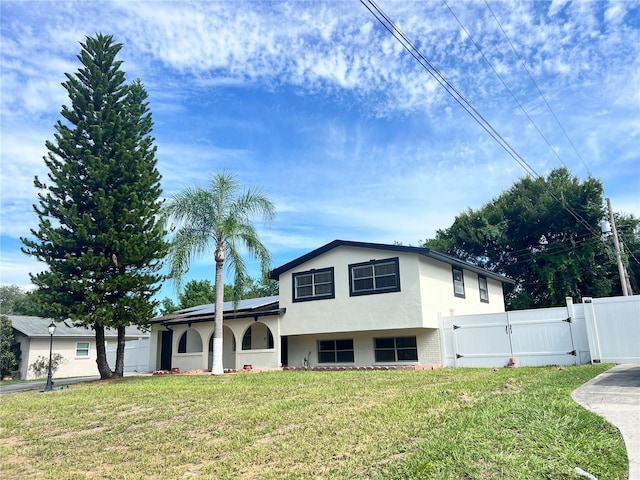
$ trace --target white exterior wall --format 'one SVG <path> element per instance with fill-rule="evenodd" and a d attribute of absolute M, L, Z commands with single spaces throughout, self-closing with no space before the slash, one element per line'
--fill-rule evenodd
<path fill-rule="evenodd" d="M 53 378 L 67 378 L 72 377 L 95 376 L 99 375 L 96 362 L 97 355 L 95 345 L 95 339 L 81 338 L 69 338 L 57 337 L 53 336 L 53 354 L 59 354 L 64 357 L 64 361 L 53 375 Z M 27 339 L 23 337 L 19 339 L 16 335 L 16 340 L 21 342 L 21 358 L 20 371 L 22 379 L 33 379 L 37 378 L 29 368 L 30 365 L 36 361 L 39 356 L 45 357 L 47 362 L 49 358 L 50 342 L 50 338 L 35 338 Z M 77 342 L 89 342 L 89 357 L 76 357 L 76 346 Z"/>
<path fill-rule="evenodd" d="M 365 332 L 345 332 L 314 335 L 288 336 L 288 367 L 301 367 L 305 366 L 304 358 L 308 357 L 310 367 L 331 367 L 392 366 L 415 365 L 432 365 L 441 363 L 439 337 L 436 329 L 418 329 L 396 330 L 384 330 Z M 403 337 L 406 336 L 416 336 L 418 355 L 418 361 L 400 362 L 391 362 L 379 363 L 375 362 L 374 339 L 381 337 Z M 319 363 L 317 341 L 322 340 L 342 340 L 344 339 L 353 339 L 354 345 L 354 363 Z"/>
<path fill-rule="evenodd" d="M 505 312 L 502 283 L 488 278 L 489 302 L 480 302 L 478 274 L 464 269 L 465 299 L 454 296 L 451 264 L 411 253 L 353 247 L 339 246 L 280 275 L 280 306 L 287 308 L 282 320 L 282 335 L 295 335 L 411 328 L 438 328 L 438 313 L 449 313 L 452 308 L 458 314 Z M 399 257 L 400 291 L 350 297 L 348 266 L 351 264 Z M 292 291 L 292 273 L 334 267 L 335 298 L 297 302 L 293 302 Z"/>
<path fill-rule="evenodd" d="M 487 277 L 487 283 L 489 294 L 489 302 L 481 302 L 480 297 L 478 275 L 474 272 L 463 270 L 465 298 L 456 297 L 454 293 L 452 266 L 427 257 L 419 257 L 421 284 L 422 311 L 424 312 L 424 321 L 423 326 L 427 328 L 438 328 L 438 312 L 442 315 L 449 315 L 452 309 L 458 315 L 504 312 L 505 308 L 502 283 Z"/>
<path fill-rule="evenodd" d="M 295 268 L 282 274 L 279 279 L 280 283 L 279 297 L 280 307 L 286 308 L 286 314 L 282 316 L 281 335 L 317 334 L 328 332 L 345 332 L 379 330 L 391 328 L 413 328 L 422 326 L 418 264 L 415 256 L 400 252 L 371 250 L 366 248 L 338 247 Z M 350 297 L 348 265 L 376 259 L 380 260 L 399 257 L 400 283 L 400 291 Z M 334 278 L 335 298 L 297 302 L 292 301 L 292 273 L 334 267 Z"/>

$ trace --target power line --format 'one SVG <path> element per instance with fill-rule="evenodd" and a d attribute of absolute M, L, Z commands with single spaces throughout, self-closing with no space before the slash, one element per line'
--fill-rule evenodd
<path fill-rule="evenodd" d="M 523 68 L 528 75 L 546 106 L 560 128 L 567 140 L 586 169 L 589 176 L 591 176 L 591 173 L 583 158 L 571 140 L 565 129 L 548 102 L 545 96 L 542 92 L 534 78 L 527 67 L 524 61 L 517 51 L 515 47 L 490 6 L 487 0 L 483 0 L 500 29 L 503 35 L 511 47 L 512 50 L 520 62 Z"/>
<path fill-rule="evenodd" d="M 550 142 L 534 121 L 521 103 L 516 97 L 512 90 L 508 86 L 502 77 L 494 67 L 490 60 L 486 57 L 479 44 L 474 39 L 470 33 L 449 5 L 446 0 L 442 0 L 444 4 L 471 41 L 486 62 L 500 81 L 506 90 L 507 90 L 522 112 L 533 126 L 541 137 L 549 147 L 552 152 L 564 167 L 568 169 L 568 167 L 560 157 L 558 153 L 553 147 Z"/>
<path fill-rule="evenodd" d="M 595 236 L 600 235 L 583 217 L 564 202 L 560 200 L 536 171 L 480 113 L 465 97 L 414 44 L 390 18 L 377 5 L 373 0 L 359 0 L 372 14 L 379 22 L 409 53 L 447 92 L 524 170 L 534 178 L 543 180 L 544 187 L 552 198 L 558 202 L 571 216 Z"/>

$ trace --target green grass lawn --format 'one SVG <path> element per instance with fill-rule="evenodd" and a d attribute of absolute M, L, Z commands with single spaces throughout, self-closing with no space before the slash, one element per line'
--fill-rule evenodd
<path fill-rule="evenodd" d="M 612 425 L 573 402 L 570 392 L 609 367 L 601 365 L 564 368 L 470 369 L 444 369 L 433 371 L 353 371 L 331 372 L 292 371 L 249 374 L 139 377 L 72 385 L 62 391 L 3 394 L 0 398 L 0 478 L 127 479 L 245 478 L 250 479 L 316 478 L 455 479 L 583 479 L 573 472 L 577 466 L 601 479 L 627 479 L 627 458 L 622 437 Z"/>

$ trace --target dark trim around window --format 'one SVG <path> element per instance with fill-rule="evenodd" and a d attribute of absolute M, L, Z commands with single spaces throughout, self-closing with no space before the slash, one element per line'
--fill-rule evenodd
<path fill-rule="evenodd" d="M 354 363 L 354 344 L 353 339 L 343 339 L 339 340 L 318 340 L 317 344 L 318 354 L 318 363 Z"/>
<path fill-rule="evenodd" d="M 298 302 L 314 300 L 335 298 L 335 290 L 334 267 L 320 269 L 314 269 L 309 271 L 292 273 L 292 302 Z"/>
<path fill-rule="evenodd" d="M 410 362 L 418 361 L 417 340 L 415 336 L 409 336 L 405 337 L 394 337 L 374 338 L 374 343 L 375 363 Z"/>
<path fill-rule="evenodd" d="M 464 275 L 463 269 L 456 267 L 452 267 L 452 274 L 454 293 L 455 296 L 461 298 L 465 298 Z"/>
<path fill-rule="evenodd" d="M 479 274 L 478 278 L 478 282 L 480 301 L 484 303 L 489 303 L 489 299 L 488 282 L 486 277 Z"/>
<path fill-rule="evenodd" d="M 349 265 L 349 284 L 350 296 L 356 296 L 400 291 L 399 257 L 389 258 L 390 259 L 376 260 Z"/>

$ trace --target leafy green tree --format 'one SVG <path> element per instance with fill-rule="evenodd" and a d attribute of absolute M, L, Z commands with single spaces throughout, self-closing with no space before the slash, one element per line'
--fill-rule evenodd
<path fill-rule="evenodd" d="M 179 309 L 183 309 L 191 307 L 213 303 L 215 302 L 215 286 L 208 280 L 191 280 L 185 284 L 183 291 L 178 295 L 179 305 Z"/>
<path fill-rule="evenodd" d="M 251 256 L 259 260 L 263 272 L 268 270 L 270 263 L 270 252 L 261 242 L 253 222 L 257 216 L 270 221 L 274 215 L 274 205 L 259 189 L 240 190 L 240 186 L 233 174 L 222 172 L 212 176 L 208 189 L 200 187 L 187 189 L 174 195 L 165 208 L 167 225 L 175 231 L 168 255 L 170 270 L 170 277 L 176 280 L 179 285 L 181 279 L 188 269 L 191 261 L 194 256 L 213 250 L 215 265 L 215 306 L 212 374 L 219 375 L 223 373 L 222 357 L 224 284 L 223 275 L 225 264 L 234 270 L 234 292 L 240 292 L 246 278 L 246 267 L 241 255 L 239 246 L 243 245 Z"/>
<path fill-rule="evenodd" d="M 426 241 L 421 245 L 451 254 L 471 263 L 508 276 L 516 281 L 515 289 L 507 293 L 507 307 L 515 309 L 563 305 L 567 296 L 579 299 L 583 296 L 607 296 L 614 290 L 614 266 L 610 248 L 600 237 L 600 222 L 605 216 L 602 183 L 591 177 L 582 183 L 564 168 L 552 171 L 547 178 L 523 178 L 498 197 L 478 210 L 470 209 L 456 217 L 452 226 L 443 230 L 438 230 L 434 239 Z"/>
<path fill-rule="evenodd" d="M 46 315 L 57 320 L 70 319 L 75 323 L 95 330 L 98 369 L 102 379 L 123 374 L 125 327 L 129 325 L 144 325 L 152 315 L 154 304 L 152 297 L 159 288 L 161 261 L 166 252 L 165 232 L 158 215 L 161 210 L 160 174 L 156 168 L 155 148 L 151 134 L 153 124 L 144 87 L 139 80 L 127 85 L 120 61 L 115 59 L 123 44 L 114 43 L 112 36 L 98 34 L 95 38 L 87 37 L 78 56 L 81 66 L 74 75 L 67 73 L 63 85 L 69 94 L 70 106 L 63 106 L 53 141 L 45 142 L 48 153 L 44 160 L 48 168 L 47 183 L 36 177 L 34 182 L 38 191 L 38 204 L 33 206 L 39 220 L 38 229 L 30 231 L 35 239 L 22 238 L 24 252 L 47 264 L 48 270 L 30 277 L 38 288 L 35 294 Z M 104 333 L 109 327 L 118 329 L 118 341 L 115 370 L 111 370 L 107 362 Z"/>
<path fill-rule="evenodd" d="M 15 339 L 11 322 L 9 318 L 5 315 L 0 315 L 0 376 L 10 375 L 10 373 L 18 368 L 20 360 L 20 352 L 15 349 Z"/>
<path fill-rule="evenodd" d="M 36 316 L 42 316 L 43 308 L 38 304 L 36 299 L 32 292 L 26 292 L 16 285 L 10 285 L 6 286 L 0 286 L 0 313 L 4 314 Z"/>

